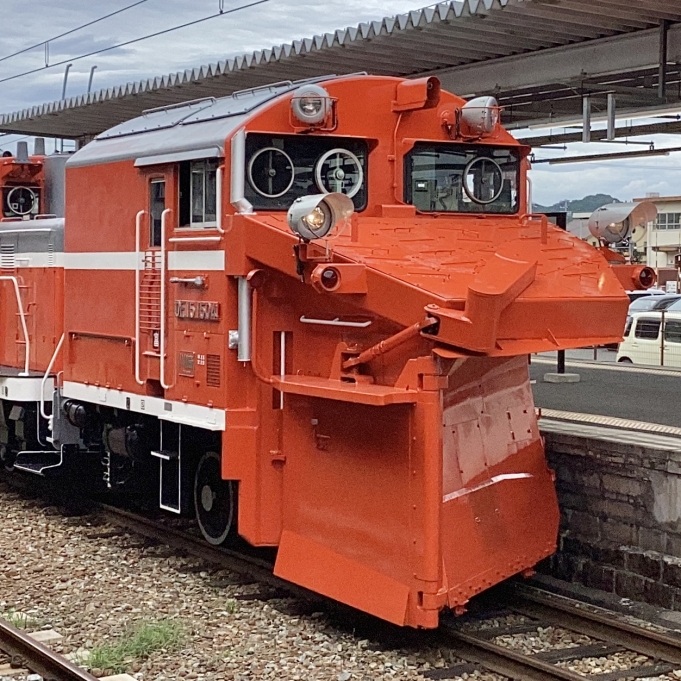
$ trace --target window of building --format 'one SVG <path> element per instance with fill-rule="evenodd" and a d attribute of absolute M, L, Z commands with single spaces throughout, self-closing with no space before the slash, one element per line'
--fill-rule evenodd
<path fill-rule="evenodd" d="M 639 319 L 636 326 L 635 335 L 636 338 L 654 340 L 658 338 L 661 322 L 659 319 Z"/>
<path fill-rule="evenodd" d="M 681 229 L 681 213 L 659 213 L 656 222 L 656 228 L 660 230 L 672 230 Z"/>
<path fill-rule="evenodd" d="M 180 226 L 199 227 L 208 227 L 215 226 L 216 222 L 217 171 L 218 160 L 203 160 L 184 162 L 180 164 L 180 204 L 179 209 Z"/>

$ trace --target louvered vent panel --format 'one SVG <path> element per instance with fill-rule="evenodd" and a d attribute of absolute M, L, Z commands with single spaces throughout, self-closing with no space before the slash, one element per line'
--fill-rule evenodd
<path fill-rule="evenodd" d="M 206 361 L 207 375 L 206 382 L 207 386 L 216 387 L 220 387 L 221 383 L 221 359 L 220 355 L 212 354 L 206 354 Z"/>
<path fill-rule="evenodd" d="M 15 248 L 14 244 L 2 244 L 0 247 L 0 269 L 5 270 L 14 270 L 16 266 L 15 259 Z"/>
<path fill-rule="evenodd" d="M 49 267 L 53 267 L 55 263 L 54 248 L 54 244 L 52 243 L 48 243 L 48 265 Z"/>

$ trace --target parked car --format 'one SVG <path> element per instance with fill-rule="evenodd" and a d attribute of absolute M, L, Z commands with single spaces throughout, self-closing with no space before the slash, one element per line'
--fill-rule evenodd
<path fill-rule="evenodd" d="M 620 344 L 616 358 L 618 362 L 681 367 L 681 312 L 665 311 L 664 315 L 659 311 L 654 311 L 635 312 L 627 319 L 623 340 Z"/>
<path fill-rule="evenodd" d="M 657 310 L 666 310 L 673 304 L 681 301 L 681 294 L 666 294 L 662 295 L 652 295 L 641 297 L 629 304 L 629 314 L 646 311 Z"/>
<path fill-rule="evenodd" d="M 677 300 L 668 308 L 667 308 L 669 312 L 681 312 L 681 300 Z"/>
<path fill-rule="evenodd" d="M 630 291 L 626 292 L 631 302 L 643 297 L 654 296 L 666 295 L 666 291 L 662 289 L 654 288 L 650 288 L 650 289 Z"/>

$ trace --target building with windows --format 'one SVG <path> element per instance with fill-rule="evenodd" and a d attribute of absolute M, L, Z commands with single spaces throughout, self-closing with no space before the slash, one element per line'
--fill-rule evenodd
<path fill-rule="evenodd" d="M 648 224 L 647 232 L 646 259 L 648 265 L 657 269 L 675 267 L 674 259 L 677 254 L 681 254 L 681 196 L 671 196 L 665 197 L 650 195 L 643 198 L 634 199 L 634 201 L 650 201 L 656 205 L 658 212 L 656 220 Z"/>
<path fill-rule="evenodd" d="M 590 232 L 588 224 L 591 212 L 573 212 L 571 218 L 571 219 L 567 226 L 568 232 L 577 237 L 585 241 L 595 247 L 599 245 L 597 240 Z"/>

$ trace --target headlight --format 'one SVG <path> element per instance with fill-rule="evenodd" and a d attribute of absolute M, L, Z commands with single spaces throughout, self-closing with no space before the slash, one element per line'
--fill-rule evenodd
<path fill-rule="evenodd" d="M 310 125 L 316 125 L 322 123 L 327 117 L 331 109 L 331 99 L 328 93 L 325 89 L 317 85 L 312 84 L 303 86 L 294 92 L 291 102 L 291 107 L 294 117 L 304 123 Z"/>
<path fill-rule="evenodd" d="M 348 196 L 338 193 L 331 193 L 299 197 L 294 202 L 287 213 L 287 219 L 290 229 L 304 240 L 309 241 L 326 237 L 336 224 L 341 220 L 349 218 L 354 211 L 354 204 Z"/>
<path fill-rule="evenodd" d="M 469 131 L 476 135 L 487 135 L 493 133 L 499 121 L 499 107 L 495 98 L 484 96 L 475 98 L 467 102 L 461 109 L 463 122 L 467 125 Z"/>

